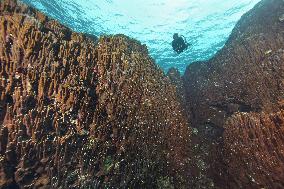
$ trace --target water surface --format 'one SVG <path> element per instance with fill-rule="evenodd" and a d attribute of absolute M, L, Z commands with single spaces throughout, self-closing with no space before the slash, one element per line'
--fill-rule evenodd
<path fill-rule="evenodd" d="M 254 6 L 260 0 L 24 0 L 24 2 L 29 3 L 64 24 L 79 32 L 84 32 L 98 35 L 107 34 L 116 34 L 121 33 L 137 39 L 148 46 L 151 55 L 156 61 L 165 71 L 172 67 L 176 67 L 182 72 L 185 70 L 186 66 L 192 62 L 200 60 L 206 60 L 213 56 L 224 44 L 236 23 L 242 15 Z M 171 43 L 173 33 L 183 34 L 187 39 L 191 46 L 187 51 L 179 55 L 172 50 Z"/>

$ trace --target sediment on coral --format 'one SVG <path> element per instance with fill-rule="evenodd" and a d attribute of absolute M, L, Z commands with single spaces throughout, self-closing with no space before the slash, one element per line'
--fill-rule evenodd
<path fill-rule="evenodd" d="M 15 0 L 1 0 L 0 5 L 0 75 L 1 79 L 0 92 L 0 131 L 0 188 L 7 188 L 100 188 L 104 187 L 131 188 L 185 187 L 189 176 L 187 170 L 190 142 L 190 131 L 177 96 L 175 87 L 148 55 L 147 48 L 138 42 L 123 35 L 107 36 L 98 39 L 92 36 L 76 33 L 28 6 Z"/>

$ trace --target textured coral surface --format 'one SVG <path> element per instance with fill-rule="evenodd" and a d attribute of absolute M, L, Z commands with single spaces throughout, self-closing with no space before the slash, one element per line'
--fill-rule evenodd
<path fill-rule="evenodd" d="M 233 179 L 229 185 L 233 188 L 283 188 L 284 184 L 284 110 L 272 114 L 260 113 L 240 113 L 233 116 L 229 119 L 226 125 L 226 131 L 224 135 L 225 150 L 228 157 L 226 160 L 228 164 L 228 174 L 235 178 Z"/>
<path fill-rule="evenodd" d="M 182 77 L 176 69 L 170 69 L 167 76 L 159 69 L 148 55 L 147 47 L 137 41 L 122 35 L 97 37 L 92 35 L 76 33 L 37 11 L 16 0 L 1 0 L 0 6 L 0 188 L 197 188 L 284 188 L 284 31 L 284 0 L 263 0 L 241 18 L 224 47 L 209 61 L 190 64 Z"/>
<path fill-rule="evenodd" d="M 147 48 L 136 41 L 122 35 L 97 38 L 93 36 L 75 33 L 55 21 L 50 19 L 33 9 L 15 0 L 1 0 L 0 5 L 0 75 L 1 79 L 0 90 L 0 124 L 0 188 L 100 188 L 104 187 L 127 188 L 170 187 L 174 185 L 181 187 L 186 181 L 187 173 L 184 171 L 187 165 L 190 133 L 186 119 L 183 115 L 176 94 L 176 88 L 148 56 Z"/>
<path fill-rule="evenodd" d="M 262 110 L 271 111 L 279 110 L 280 105 L 284 95 L 283 91 L 284 87 L 283 82 L 283 71 L 284 67 L 283 63 L 284 39 L 284 24 L 278 20 L 284 12 L 284 2 L 281 0 L 264 0 L 257 4 L 255 8 L 245 14 L 237 24 L 232 33 L 224 48 L 217 53 L 216 56 L 207 62 L 198 62 L 188 66 L 187 70 L 184 76 L 185 84 L 193 113 L 197 124 L 204 124 L 204 122 L 210 122 L 210 124 L 221 125 L 224 123 L 224 117 L 228 117 L 235 112 L 248 112 L 253 111 L 257 112 Z"/>
<path fill-rule="evenodd" d="M 214 179 L 215 183 L 222 188 L 284 188 L 283 131 L 284 67 L 284 24 L 282 18 L 284 11 L 284 0 L 263 0 L 241 18 L 223 49 L 218 52 L 215 57 L 206 62 L 200 62 L 189 65 L 184 76 L 184 84 L 186 93 L 187 109 L 191 110 L 190 119 L 192 124 L 199 132 L 195 143 L 198 145 L 205 140 L 201 145 L 205 145 L 205 149 L 198 149 L 197 154 L 204 154 L 202 158 L 208 166 L 204 169 L 209 177 Z M 209 154 L 204 156 L 205 152 Z"/>

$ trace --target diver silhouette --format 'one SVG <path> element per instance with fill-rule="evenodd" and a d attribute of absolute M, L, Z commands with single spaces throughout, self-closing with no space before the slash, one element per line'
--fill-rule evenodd
<path fill-rule="evenodd" d="M 179 54 L 188 48 L 189 44 L 186 41 L 185 37 L 183 35 L 179 36 L 178 37 L 178 33 L 175 33 L 173 36 L 172 46 L 174 51 L 175 51 Z"/>

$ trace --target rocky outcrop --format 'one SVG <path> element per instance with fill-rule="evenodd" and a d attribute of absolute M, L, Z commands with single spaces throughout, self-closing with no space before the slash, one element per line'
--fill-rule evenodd
<path fill-rule="evenodd" d="M 282 155 L 283 142 L 282 137 L 282 116 L 284 88 L 284 26 L 281 20 L 284 10 L 284 2 L 280 0 L 263 0 L 241 18 L 223 49 L 218 52 L 212 59 L 206 62 L 198 62 L 188 66 L 184 76 L 184 84 L 186 92 L 188 105 L 187 109 L 191 110 L 191 124 L 198 129 L 201 140 L 207 139 L 209 151 L 207 164 L 210 165 L 207 171 L 211 178 L 214 178 L 216 184 L 223 188 L 284 188 L 282 169 L 284 170 Z"/>
<path fill-rule="evenodd" d="M 87 35 L 75 33 L 55 21 L 50 19 L 33 9 L 15 0 L 1 0 L 0 6 L 0 115 L 0 188 L 100 188 L 104 187 L 127 188 L 168 188 L 175 187 L 182 188 L 188 180 L 189 140 L 190 133 L 187 122 L 177 98 L 176 88 L 148 56 L 147 48 L 136 41 L 122 35 L 101 37 L 100 39 Z"/>

